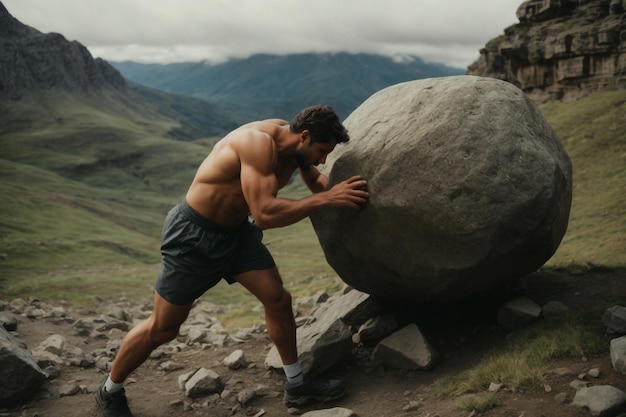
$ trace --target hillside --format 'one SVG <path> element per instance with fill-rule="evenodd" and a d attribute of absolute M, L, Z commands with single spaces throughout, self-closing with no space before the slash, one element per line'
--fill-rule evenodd
<path fill-rule="evenodd" d="M 142 267 L 158 262 L 158 235 L 164 214 L 183 194 L 199 162 L 206 156 L 215 140 L 237 124 L 217 107 L 203 101 L 128 84 L 115 69 L 102 60 L 94 60 L 84 46 L 76 42 L 69 42 L 61 34 L 44 34 L 15 20 L 0 2 L 0 175 L 0 213 L 0 293 L 35 294 L 54 297 L 61 293 L 74 298 L 83 298 L 85 289 L 112 288 L 112 283 L 140 276 Z M 145 276 L 154 276 L 151 269 Z"/>
<path fill-rule="evenodd" d="M 129 80 L 165 91 L 198 98 L 228 108 L 234 113 L 248 120 L 277 117 L 289 120 L 302 108 L 319 103 L 332 105 L 342 118 L 346 118 L 358 105 L 376 91 L 391 85 L 410 80 L 443 76 L 465 74 L 465 69 L 448 67 L 442 64 L 425 62 L 417 57 L 404 57 L 397 59 L 376 55 L 340 53 L 323 53 L 325 54 L 257 55 L 213 65 L 205 63 L 145 64 L 130 62 L 111 62 Z"/>

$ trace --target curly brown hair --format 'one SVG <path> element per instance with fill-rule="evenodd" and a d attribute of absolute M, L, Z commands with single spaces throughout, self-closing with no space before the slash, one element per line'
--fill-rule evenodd
<path fill-rule="evenodd" d="M 327 143 L 334 140 L 337 143 L 344 143 L 350 140 L 347 129 L 341 123 L 338 116 L 332 107 L 325 105 L 316 105 L 301 110 L 293 119 L 290 124 L 290 130 L 294 133 L 300 133 L 305 130 L 309 130 L 311 137 L 311 143 Z"/>

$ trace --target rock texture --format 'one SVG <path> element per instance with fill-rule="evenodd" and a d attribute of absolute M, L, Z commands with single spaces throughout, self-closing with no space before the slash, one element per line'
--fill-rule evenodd
<path fill-rule="evenodd" d="M 523 90 L 536 102 L 566 99 L 577 99 L 609 85 L 626 85 L 626 14 L 621 0 L 531 0 L 522 2 L 517 11 L 519 23 L 506 29 L 503 35 L 491 40 L 480 52 L 480 58 L 468 68 L 470 75 L 490 76 L 511 82 Z"/>
<path fill-rule="evenodd" d="M 38 89 L 58 88 L 71 91 L 85 91 L 102 88 L 126 89 L 126 82 L 119 72 L 102 59 L 94 59 L 86 48 L 76 41 L 68 42 L 62 35 L 55 33 L 44 34 L 20 22 L 12 16 L 0 2 L 0 93 L 12 99 L 19 99 L 26 91 Z"/>
<path fill-rule="evenodd" d="M 449 301 L 498 286 L 507 280 L 522 276 L 541 267 L 555 252 L 566 230 L 571 202 L 572 173 L 570 161 L 547 122 L 523 92 L 508 83 L 490 78 L 461 76 L 407 82 L 390 87 L 375 94 L 352 113 L 345 123 L 353 139 L 349 144 L 337 147 L 329 156 L 324 168 L 332 185 L 357 173 L 367 178 L 371 196 L 367 206 L 359 211 L 332 208 L 319 211 L 311 218 L 328 262 L 346 283 L 364 292 L 382 297 L 429 301 Z"/>
<path fill-rule="evenodd" d="M 0 373 L 0 403 L 4 406 L 10 406 L 34 395 L 45 380 L 45 375 L 33 358 L 31 354 L 25 347 L 21 346 L 18 342 L 4 327 L 0 326 L 0 369 L 3 369 Z"/>

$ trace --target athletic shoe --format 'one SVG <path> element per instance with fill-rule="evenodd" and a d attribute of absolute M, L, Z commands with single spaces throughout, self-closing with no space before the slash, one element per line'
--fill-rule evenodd
<path fill-rule="evenodd" d="M 133 416 L 129 408 L 125 394 L 125 390 L 123 388 L 120 390 L 111 394 L 105 391 L 103 382 L 95 397 L 97 403 L 102 410 L 104 417 L 133 417 Z"/>
<path fill-rule="evenodd" d="M 301 406 L 311 401 L 328 402 L 336 400 L 345 396 L 347 392 L 345 382 L 337 379 L 323 379 L 315 377 L 305 377 L 303 383 L 299 385 L 293 385 L 286 381 L 284 389 L 284 397 L 283 402 L 288 407 L 294 407 Z"/>

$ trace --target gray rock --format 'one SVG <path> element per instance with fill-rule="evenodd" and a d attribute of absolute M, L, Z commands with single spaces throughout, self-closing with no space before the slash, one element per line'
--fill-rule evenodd
<path fill-rule="evenodd" d="M 626 375 L 626 335 L 618 338 L 612 339 L 610 343 L 610 355 L 613 368 L 618 372 Z"/>
<path fill-rule="evenodd" d="M 206 396 L 212 394 L 218 394 L 223 390 L 224 386 L 218 374 L 212 370 L 204 368 L 201 368 L 193 374 L 185 384 L 185 393 L 187 397 L 196 398 Z"/>
<path fill-rule="evenodd" d="M 426 370 L 432 368 L 439 359 L 439 355 L 431 346 L 415 324 L 409 324 L 390 336 L 384 339 L 377 345 L 372 354 L 373 359 L 380 361 L 386 366 L 397 369 L 406 369 L 410 370 L 421 369 Z"/>
<path fill-rule="evenodd" d="M 63 384 L 58 387 L 58 395 L 61 397 L 67 396 L 71 396 L 77 394 L 80 390 L 79 386 L 75 383 L 65 383 L 67 384 Z"/>
<path fill-rule="evenodd" d="M 420 80 L 391 86 L 371 96 L 345 120 L 345 124 L 353 139 L 347 144 L 338 146 L 329 156 L 323 169 L 329 176 L 329 187 L 358 173 L 368 180 L 370 199 L 361 211 L 328 207 L 313 214 L 311 219 L 328 262 L 346 283 L 364 292 L 383 297 L 430 301 L 450 301 L 493 288 L 538 269 L 554 254 L 567 228 L 572 192 L 572 174 L 570 160 L 543 115 L 522 92 L 511 84 L 490 78 L 462 76 Z"/>
<path fill-rule="evenodd" d="M 189 371 L 178 376 L 177 381 L 178 381 L 178 385 L 181 390 L 185 390 L 185 385 L 190 378 L 199 370 L 197 369 L 193 369 L 195 370 Z"/>
<path fill-rule="evenodd" d="M 370 319 L 360 326 L 358 332 L 360 342 L 366 344 L 376 341 L 388 336 L 398 329 L 398 324 L 394 317 L 390 314 L 384 314 L 386 315 L 377 316 Z"/>
<path fill-rule="evenodd" d="M 604 313 L 602 317 L 602 323 L 606 326 L 609 333 L 620 335 L 626 335 L 626 307 L 617 305 L 607 309 Z"/>
<path fill-rule="evenodd" d="M 297 344 L 299 356 L 303 372 L 315 374 L 322 373 L 350 354 L 353 348 L 352 335 L 349 325 L 359 325 L 374 315 L 380 314 L 383 309 L 382 305 L 375 299 L 369 295 L 353 289 L 348 293 L 325 302 L 315 313 L 315 322 L 297 328 Z M 267 356 L 265 362 L 266 367 L 273 368 L 282 368 L 282 363 L 276 347 L 273 346 Z"/>
<path fill-rule="evenodd" d="M 576 406 L 588 408 L 593 417 L 614 417 L 626 404 L 626 393 L 615 387 L 606 385 L 607 386 L 595 386 L 581 389 L 577 391 L 571 405 Z"/>
<path fill-rule="evenodd" d="M 0 326 L 5 328 L 5 330 L 10 331 L 16 331 L 18 323 L 16 318 L 10 315 L 6 314 L 0 314 Z"/>
<path fill-rule="evenodd" d="M 542 310 L 540 306 L 530 299 L 524 297 L 520 297 L 504 304 L 498 309 L 497 318 L 498 323 L 509 330 L 513 330 L 536 321 L 540 319 Z"/>
<path fill-rule="evenodd" d="M 70 365 L 76 366 L 84 368 L 89 368 L 95 366 L 95 359 L 91 355 L 87 353 L 82 349 L 78 347 L 75 347 L 71 349 L 64 352 L 64 356 L 68 361 Z"/>
<path fill-rule="evenodd" d="M 549 318 L 561 316 L 567 314 L 570 310 L 568 306 L 563 303 L 559 301 L 551 301 L 543 305 L 541 310 L 543 318 Z"/>
<path fill-rule="evenodd" d="M 239 349 L 234 351 L 225 358 L 224 357 L 223 364 L 231 369 L 238 369 L 246 366 L 247 364 L 244 353 L 242 350 Z"/>
<path fill-rule="evenodd" d="M 62 335 L 56 334 L 51 335 L 45 340 L 38 345 L 34 350 L 37 351 L 43 351 L 51 353 L 56 355 L 61 356 L 65 350 L 66 346 L 66 339 Z"/>
<path fill-rule="evenodd" d="M 6 407 L 11 406 L 31 398 L 38 391 L 45 379 L 45 374 L 35 362 L 30 352 L 22 347 L 23 346 L 0 325 L 0 371 L 0 404 Z"/>
<path fill-rule="evenodd" d="M 320 410 L 308 411 L 301 415 L 303 417 L 356 417 L 356 414 L 352 410 L 344 408 L 338 407 L 333 408 Z"/>

